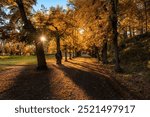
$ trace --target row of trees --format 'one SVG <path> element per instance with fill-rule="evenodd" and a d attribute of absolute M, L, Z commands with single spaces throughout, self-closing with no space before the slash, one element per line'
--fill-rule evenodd
<path fill-rule="evenodd" d="M 65 59 L 67 62 L 67 54 L 69 53 L 71 59 L 71 52 L 73 57 L 81 54 L 81 51 L 86 51 L 91 55 L 98 58 L 98 60 L 102 60 L 104 64 L 108 63 L 108 52 L 113 53 L 111 58 L 115 63 L 115 71 L 121 71 L 119 55 L 119 45 L 125 45 L 126 40 L 140 34 L 147 33 L 149 30 L 150 24 L 149 26 L 150 19 L 149 21 L 150 10 L 149 6 L 150 2 L 149 0 L 95 0 L 69 0 L 68 8 L 65 10 L 58 6 L 57 8 L 51 7 L 50 9 L 46 9 L 43 5 L 41 11 L 33 12 L 32 5 L 36 4 L 36 0 L 31 0 L 27 1 L 23 0 L 1 0 L 0 7 L 0 11 L 1 15 L 0 20 L 0 28 L 1 40 L 5 40 L 9 41 L 14 38 L 19 41 L 23 41 L 29 44 L 35 44 L 38 65 L 37 69 L 42 70 L 47 69 L 46 61 L 45 59 L 43 43 L 40 39 L 41 35 L 47 37 L 47 45 L 47 49 L 52 47 L 56 48 L 56 54 L 57 64 L 61 64 L 62 54 L 62 49 L 65 54 Z M 52 44 L 55 42 L 56 46 Z"/>
<path fill-rule="evenodd" d="M 119 55 L 119 47 L 123 45 L 125 48 L 125 43 L 127 39 L 134 37 L 134 36 L 143 34 L 148 32 L 150 27 L 149 23 L 150 21 L 149 17 L 150 13 L 150 0 L 97 0 L 70 0 L 71 6 L 75 11 L 76 16 L 81 27 L 85 30 L 84 34 L 84 38 L 86 43 L 86 48 L 90 50 L 91 51 L 91 55 L 96 56 L 99 60 L 101 57 L 101 59 L 104 64 L 109 62 L 108 61 L 108 52 L 112 54 L 111 58 L 115 63 L 115 70 L 117 71 L 121 71 Z"/>
<path fill-rule="evenodd" d="M 27 44 L 24 42 L 17 42 L 13 40 L 14 41 L 8 41 L 10 42 L 4 41 L 0 41 L 0 55 L 34 55 L 35 53 L 35 47 L 36 46 Z"/>
<path fill-rule="evenodd" d="M 64 10 L 60 7 L 47 9 L 43 6 L 42 5 L 42 10 L 35 13 L 31 13 L 31 6 L 37 2 L 34 0 L 27 1 L 17 0 L 15 1 L 11 0 L 1 1 L 1 9 L 7 9 L 9 13 L 7 14 L 6 14 L 5 10 L 3 10 L 8 21 L 8 23 L 3 25 L 1 25 L 1 31 L 2 37 L 1 35 L 1 40 L 9 42 L 12 40 L 17 39 L 20 41 L 22 41 L 30 44 L 34 44 L 36 48 L 36 52 L 38 64 L 38 68 L 36 69 L 42 70 L 47 69 L 46 61 L 45 60 L 43 43 L 40 39 L 41 35 L 47 37 L 47 42 L 48 44 L 50 40 L 52 42 L 54 38 L 56 41 L 56 54 L 57 64 L 61 64 L 62 54 L 61 49 L 61 45 L 66 54 L 65 59 L 67 62 L 67 51 L 69 54 L 71 59 L 71 53 L 73 53 L 73 56 L 77 55 L 76 52 L 80 50 L 77 48 L 77 43 L 79 46 L 79 43 L 77 37 L 74 30 L 78 29 L 73 18 L 73 10 Z M 5 21 L 3 17 L 3 21 L 1 22 Z M 14 35 L 14 39 L 13 37 L 12 35 Z M 7 38 L 5 37 L 8 36 Z"/>

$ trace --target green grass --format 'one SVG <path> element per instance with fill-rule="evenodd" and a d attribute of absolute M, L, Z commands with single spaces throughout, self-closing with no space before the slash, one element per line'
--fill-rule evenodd
<path fill-rule="evenodd" d="M 36 64 L 36 57 L 34 56 L 0 56 L 0 65 L 29 65 Z"/>
<path fill-rule="evenodd" d="M 6 70 L 9 66 L 26 65 L 36 65 L 37 63 L 37 61 L 36 56 L 0 56 L 0 71 Z M 55 58 L 54 57 L 54 55 L 46 55 L 46 58 L 47 60 Z"/>

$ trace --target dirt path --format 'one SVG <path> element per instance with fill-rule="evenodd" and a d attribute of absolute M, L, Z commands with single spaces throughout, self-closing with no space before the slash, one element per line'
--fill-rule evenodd
<path fill-rule="evenodd" d="M 41 72 L 39 72 L 35 71 L 33 66 L 19 67 L 16 68 L 18 69 L 13 69 L 1 72 L 0 73 L 0 99 L 38 99 L 91 99 L 132 99 L 132 96 L 125 89 L 118 85 L 118 84 L 109 73 L 109 72 L 104 69 L 102 69 L 94 59 L 88 58 L 77 58 L 63 63 L 63 65 L 59 66 L 58 65 L 49 63 L 49 71 Z"/>

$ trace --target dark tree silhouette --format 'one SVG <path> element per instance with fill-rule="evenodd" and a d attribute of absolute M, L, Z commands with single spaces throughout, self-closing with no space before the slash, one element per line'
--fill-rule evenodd
<path fill-rule="evenodd" d="M 118 8 L 118 0 L 111 0 L 111 12 L 112 10 L 111 17 L 112 31 L 112 39 L 114 48 L 114 52 L 115 64 L 115 71 L 120 72 L 121 70 L 119 56 L 118 41 L 118 30 L 117 32 L 118 26 L 117 28 L 118 24 L 117 26 L 118 22 L 117 12 Z"/>

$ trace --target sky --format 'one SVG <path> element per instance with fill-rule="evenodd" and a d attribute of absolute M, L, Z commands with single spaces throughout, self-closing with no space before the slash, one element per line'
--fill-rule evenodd
<path fill-rule="evenodd" d="M 54 6 L 54 7 L 58 5 L 60 6 L 64 6 L 62 7 L 65 8 L 67 3 L 67 0 L 37 0 L 37 5 L 35 6 L 34 7 L 35 10 L 37 10 L 41 8 L 41 5 L 43 5 L 47 8 L 52 7 L 50 6 Z"/>

